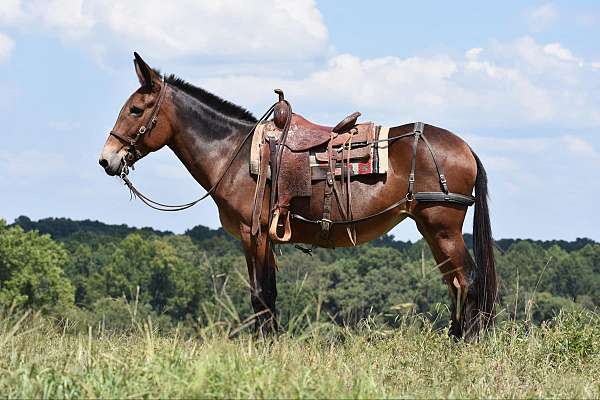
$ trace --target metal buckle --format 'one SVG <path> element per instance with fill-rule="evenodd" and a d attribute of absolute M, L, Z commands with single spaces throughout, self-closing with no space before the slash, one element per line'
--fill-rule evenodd
<path fill-rule="evenodd" d="M 134 160 L 135 156 L 135 154 L 130 150 L 128 150 L 125 156 L 125 160 L 128 162 L 132 162 Z"/>
<path fill-rule="evenodd" d="M 319 221 L 319 222 L 322 231 L 326 231 L 327 232 L 331 229 L 332 221 L 332 220 L 325 218 L 324 218 Z"/>
<path fill-rule="evenodd" d="M 147 130 L 147 128 L 146 127 L 142 125 L 139 129 L 138 132 L 141 135 L 145 134 Z"/>
<path fill-rule="evenodd" d="M 332 174 L 331 171 L 328 171 L 326 174 L 326 176 L 327 184 L 331 186 L 334 184 L 334 179 Z"/>
<path fill-rule="evenodd" d="M 129 172 L 129 168 L 127 164 L 127 162 L 123 162 L 123 167 L 122 167 L 120 175 L 121 179 L 122 179 L 127 176 Z"/>

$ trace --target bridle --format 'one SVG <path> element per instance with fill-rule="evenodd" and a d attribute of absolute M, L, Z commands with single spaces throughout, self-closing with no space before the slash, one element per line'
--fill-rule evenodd
<path fill-rule="evenodd" d="M 128 138 L 121 134 L 112 130 L 108 133 L 123 143 L 127 151 L 127 153 L 122 161 L 123 167 L 121 174 L 121 177 L 128 175 L 128 168 L 133 166 L 134 163 L 142 157 L 142 153 L 137 149 L 138 142 L 142 139 L 145 134 L 149 134 L 156 125 L 158 118 L 159 111 L 164 100 L 167 88 L 167 84 L 163 76 L 162 82 L 162 86 L 157 100 L 148 118 L 142 122 L 137 131 L 136 135 L 132 138 Z"/>
<path fill-rule="evenodd" d="M 109 135 L 114 137 L 123 143 L 127 152 L 122 161 L 122 168 L 120 176 L 124 183 L 129 189 L 132 196 L 140 199 L 143 203 L 152 208 L 161 211 L 180 211 L 192 207 L 212 194 L 216 189 L 248 140 L 253 134 L 258 125 L 269 118 L 278 103 L 273 104 L 255 124 L 237 147 L 224 169 L 213 186 L 201 197 L 188 203 L 176 205 L 170 205 L 157 202 L 151 199 L 138 190 L 128 178 L 129 171 L 129 167 L 133 168 L 134 163 L 142 157 L 142 154 L 137 147 L 139 142 L 145 134 L 149 134 L 156 125 L 158 121 L 158 115 L 166 93 L 167 84 L 163 76 L 162 81 L 162 87 L 158 99 L 153 108 L 148 119 L 143 122 L 138 129 L 135 137 L 129 138 L 117 132 L 110 130 Z"/>

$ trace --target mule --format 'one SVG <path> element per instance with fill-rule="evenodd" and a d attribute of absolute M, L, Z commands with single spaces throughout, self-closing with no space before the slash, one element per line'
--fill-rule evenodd
<path fill-rule="evenodd" d="M 166 146 L 174 152 L 197 182 L 209 192 L 217 206 L 223 228 L 242 242 L 248 269 L 252 305 L 256 315 L 256 325 L 262 329 L 276 329 L 276 261 L 271 240 L 268 236 L 267 215 L 261 221 L 260 237 L 254 238 L 250 231 L 256 180 L 249 172 L 250 142 L 245 139 L 258 120 L 248 111 L 172 75 L 162 76 L 135 53 L 134 65 L 140 86 L 126 101 L 102 150 L 99 162 L 108 175 L 119 175 L 139 159 Z M 389 168 L 387 174 L 357 176 L 351 183 L 353 198 L 353 214 L 356 219 L 375 216 L 354 224 L 356 243 L 364 243 L 379 237 L 407 218 L 412 219 L 430 247 L 449 292 L 452 304 L 451 334 L 457 337 L 473 338 L 493 320 L 498 289 L 488 206 L 487 176 L 481 161 L 470 147 L 460 138 L 447 130 L 430 125 L 425 125 L 427 136 L 446 172 L 447 183 L 452 192 L 467 195 L 475 194 L 473 230 L 474 246 L 474 260 L 463 242 L 462 228 L 467 210 L 465 205 L 437 202 L 408 201 L 379 215 L 376 214 L 406 196 L 412 153 L 412 139 L 402 139 L 389 142 Z M 439 191 L 438 174 L 427 149 L 423 145 L 417 149 L 416 158 L 419 168 L 415 185 L 421 191 Z M 324 182 L 313 186 L 313 195 L 293 205 L 297 213 L 312 219 L 322 215 Z M 293 220 L 291 243 L 318 244 L 319 226 Z M 353 246 L 344 226 L 332 227 L 330 240 L 333 247 Z M 392 138 L 410 133 L 413 123 L 390 128 L 388 137 Z M 333 219 L 340 219 L 340 214 L 334 210 Z M 270 199 L 264 198 L 266 208 Z"/>

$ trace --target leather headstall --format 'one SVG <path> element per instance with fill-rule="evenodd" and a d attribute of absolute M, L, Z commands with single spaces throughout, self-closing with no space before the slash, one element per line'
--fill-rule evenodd
<path fill-rule="evenodd" d="M 167 84 L 163 76 L 162 82 L 162 86 L 157 99 L 148 118 L 143 122 L 141 124 L 137 130 L 136 134 L 133 138 L 129 138 L 120 133 L 111 130 L 108 134 L 116 138 L 126 146 L 127 153 L 124 159 L 125 166 L 131 166 L 143 156 L 137 147 L 138 143 L 144 135 L 149 134 L 156 125 L 158 118 L 158 114 L 166 94 Z M 124 168 L 124 172 L 126 173 L 126 168 Z"/>

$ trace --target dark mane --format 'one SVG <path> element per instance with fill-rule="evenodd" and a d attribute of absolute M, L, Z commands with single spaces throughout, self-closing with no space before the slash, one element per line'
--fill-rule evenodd
<path fill-rule="evenodd" d="M 171 85 L 176 87 L 210 107 L 219 112 L 228 116 L 252 123 L 257 121 L 253 114 L 244 108 L 221 98 L 203 89 L 193 85 L 178 77 L 173 74 L 163 76 L 166 82 Z"/>

